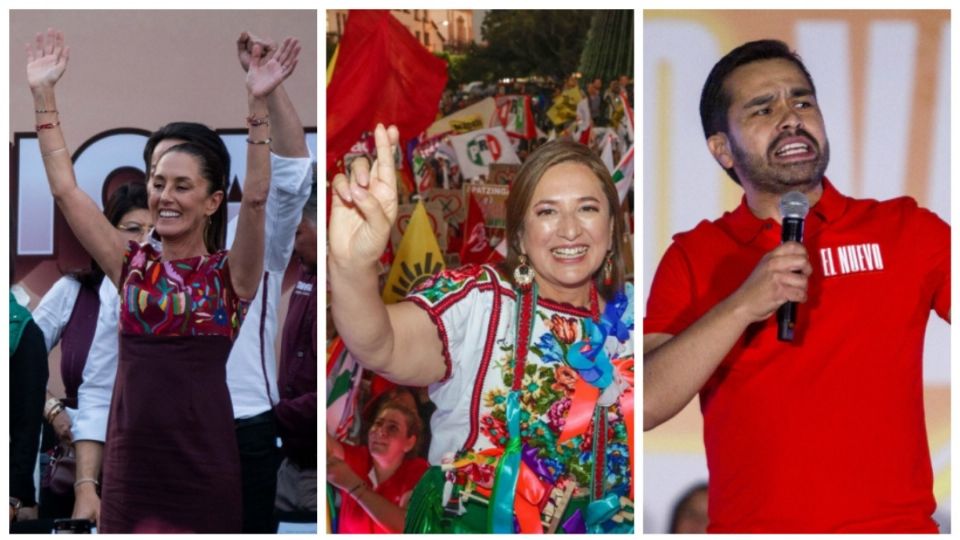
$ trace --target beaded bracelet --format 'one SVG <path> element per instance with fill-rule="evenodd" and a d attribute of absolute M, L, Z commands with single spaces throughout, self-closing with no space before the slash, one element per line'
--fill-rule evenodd
<path fill-rule="evenodd" d="M 37 109 L 36 108 L 35 113 L 39 114 L 46 113 L 57 113 L 59 112 L 55 109 Z"/>
<path fill-rule="evenodd" d="M 35 127 L 37 132 L 45 129 L 51 129 L 60 125 L 60 121 L 55 121 L 57 122 L 38 124 Z"/>
<path fill-rule="evenodd" d="M 263 126 L 269 126 L 269 114 L 261 118 L 257 118 L 253 115 L 246 117 L 247 124 L 252 127 Z"/>
<path fill-rule="evenodd" d="M 252 144 L 262 145 L 263 144 L 269 144 L 272 142 L 272 138 L 268 137 L 267 139 L 261 140 L 253 140 L 248 137 L 246 140 L 247 143 Z"/>

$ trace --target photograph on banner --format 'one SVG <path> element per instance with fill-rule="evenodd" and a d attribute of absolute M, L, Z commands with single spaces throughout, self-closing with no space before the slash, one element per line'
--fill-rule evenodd
<path fill-rule="evenodd" d="M 11 533 L 264 533 L 317 531 L 316 286 L 317 11 L 257 11 L 11 10 L 9 14 L 11 163 L 9 193 L 11 373 L 10 456 Z"/>
<path fill-rule="evenodd" d="M 328 328 L 326 443 L 327 483 L 326 532 L 331 533 L 634 533 L 633 246 L 634 39 L 633 10 L 392 10 L 327 10 L 326 129 Z"/>
<path fill-rule="evenodd" d="M 644 533 L 886 533 L 951 531 L 950 370 L 950 11 L 941 10 L 690 10 L 644 10 L 644 241 Z M 682 344 L 703 349 L 695 367 L 675 356 Z"/>

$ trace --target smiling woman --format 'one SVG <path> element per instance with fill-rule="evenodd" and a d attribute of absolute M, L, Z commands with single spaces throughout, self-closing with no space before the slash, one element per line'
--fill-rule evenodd
<path fill-rule="evenodd" d="M 366 367 L 400 384 L 429 386 L 430 398 L 438 407 L 431 420 L 430 469 L 413 493 L 404 532 L 462 532 L 529 533 L 558 531 L 603 533 L 632 531 L 633 349 L 632 285 L 625 284 L 621 249 L 624 226 L 617 190 L 604 164 L 588 147 L 572 142 L 550 142 L 532 152 L 512 183 L 506 205 L 508 250 L 505 266 L 469 265 L 439 273 L 419 285 L 401 302 L 385 306 L 378 295 L 376 265 L 397 215 L 396 180 L 391 157 L 398 134 L 379 125 L 375 133 L 379 161 L 372 167 L 356 159 L 350 179 L 342 175 L 335 178 L 330 226 L 329 273 L 333 319 L 343 340 L 355 358 Z"/>
<path fill-rule="evenodd" d="M 199 144 L 184 143 L 167 150 L 150 172 L 148 203 L 159 241 L 141 244 L 131 239 L 129 233 L 113 226 L 98 210 L 95 203 L 79 188 L 60 125 L 54 87 L 64 73 L 70 53 L 62 34 L 52 29 L 28 46 L 27 78 L 33 94 L 39 144 L 52 195 L 75 235 L 121 293 L 119 359 L 104 450 L 99 530 L 106 533 L 155 532 L 240 532 L 240 465 L 225 369 L 230 348 L 261 278 L 264 253 L 264 206 L 270 182 L 269 129 L 266 98 L 293 71 L 299 47 L 291 38 L 270 54 L 255 44 L 246 78 L 250 128 L 246 175 L 236 238 L 229 252 L 206 242 L 209 218 L 222 208 L 226 166 Z M 101 484 L 96 477 L 77 478 L 75 488 L 79 492 Z"/>

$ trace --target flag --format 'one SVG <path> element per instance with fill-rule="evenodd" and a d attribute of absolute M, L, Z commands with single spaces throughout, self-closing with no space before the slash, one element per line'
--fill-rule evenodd
<path fill-rule="evenodd" d="M 531 97 L 522 95 L 509 95 L 496 98 L 497 115 L 500 125 L 502 125 L 509 136 L 524 139 L 532 139 L 536 137 L 536 130 L 531 103 Z"/>
<path fill-rule="evenodd" d="M 346 348 L 341 339 L 337 336 L 329 345 L 327 351 L 327 408 L 326 412 L 327 424 L 327 432 L 339 440 L 346 438 L 354 424 L 359 403 L 360 388 L 363 372 L 363 368 L 359 365 Z"/>
<path fill-rule="evenodd" d="M 634 147 L 631 146 L 629 150 L 625 153 L 617 167 L 613 173 L 612 177 L 618 192 L 621 204 L 625 199 L 627 194 L 633 183 L 634 177 Z"/>
<path fill-rule="evenodd" d="M 405 297 L 408 292 L 421 282 L 444 268 L 444 260 L 423 202 L 419 200 L 408 223 L 398 247 L 382 294 L 383 301 L 387 304 L 395 303 Z"/>
<path fill-rule="evenodd" d="M 557 126 L 562 126 L 576 118 L 577 105 L 584 97 L 582 93 L 578 87 L 573 86 L 562 93 L 554 99 L 552 106 L 548 109 L 547 114 L 548 118 Z"/>
<path fill-rule="evenodd" d="M 486 262 L 493 265 L 497 265 L 506 260 L 507 254 L 507 239 L 503 237 L 490 254 Z"/>
<path fill-rule="evenodd" d="M 576 120 L 574 126 L 574 131 L 573 136 L 574 140 L 582 144 L 589 146 L 591 134 L 592 122 L 592 117 L 588 100 L 585 96 L 578 104 L 576 108 Z"/>
<path fill-rule="evenodd" d="M 613 154 L 613 150 L 615 135 L 608 128 L 603 135 L 600 144 L 600 158 L 611 175 L 615 172 L 615 168 Z M 601 130 L 605 128 L 597 128 Z"/>
<path fill-rule="evenodd" d="M 327 170 L 331 169 L 365 131 L 372 130 L 377 123 L 396 125 L 402 137 L 410 138 L 416 136 L 430 125 L 437 115 L 439 101 L 447 80 L 446 63 L 426 50 L 397 19 L 386 10 L 351 10 L 337 52 L 336 63 L 327 88 Z"/>
<path fill-rule="evenodd" d="M 470 192 L 466 219 L 462 228 L 463 232 L 463 239 L 459 253 L 461 265 L 470 263 L 481 264 L 487 261 L 494 250 L 490 243 L 490 239 L 487 234 L 486 225 L 483 211 L 475 196 Z"/>
<path fill-rule="evenodd" d="M 457 111 L 434 122 L 426 131 L 427 136 L 431 137 L 452 132 L 457 134 L 490 127 L 498 125 L 497 117 L 496 102 L 493 97 L 487 97 L 480 101 Z"/>
<path fill-rule="evenodd" d="M 464 179 L 475 178 L 489 173 L 489 164 L 496 163 L 519 164 L 520 161 L 503 127 L 498 126 L 493 128 L 475 131 L 451 137 L 451 144 L 455 150 Z"/>

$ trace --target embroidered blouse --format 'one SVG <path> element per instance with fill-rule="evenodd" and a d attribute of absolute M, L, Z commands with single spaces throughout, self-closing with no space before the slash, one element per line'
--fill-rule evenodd
<path fill-rule="evenodd" d="M 416 287 L 407 299 L 425 309 L 437 327 L 442 343 L 447 372 L 442 380 L 429 387 L 430 398 L 439 406 L 431 420 L 432 441 L 429 455 L 431 464 L 437 464 L 461 450 L 481 451 L 503 447 L 507 444 L 506 403 L 513 382 L 512 361 L 516 345 L 516 294 L 510 283 L 491 267 L 470 265 L 458 269 L 445 271 Z M 563 478 L 574 480 L 583 491 L 591 484 L 594 424 L 573 438 L 562 436 L 581 376 L 566 360 L 567 351 L 576 343 L 587 340 L 591 322 L 589 310 L 539 298 L 521 388 L 521 439 L 530 452 L 534 447 L 539 468 L 554 483 Z M 632 411 L 632 392 L 607 407 L 607 427 L 603 477 L 607 492 L 629 495 L 631 478 L 629 453 L 632 425 L 628 431 L 625 419 Z M 633 356 L 633 287 L 628 283 L 625 291 L 627 303 L 618 323 L 621 331 L 609 336 L 603 345 L 613 367 L 618 384 L 632 388 Z"/>
<path fill-rule="evenodd" d="M 230 279 L 227 251 L 220 251 L 210 255 L 162 262 L 159 252 L 148 243 L 142 244 L 130 242 L 123 262 L 120 325 L 121 333 L 140 335 L 185 336 L 216 335 L 235 339 L 249 304 L 235 295 Z"/>

